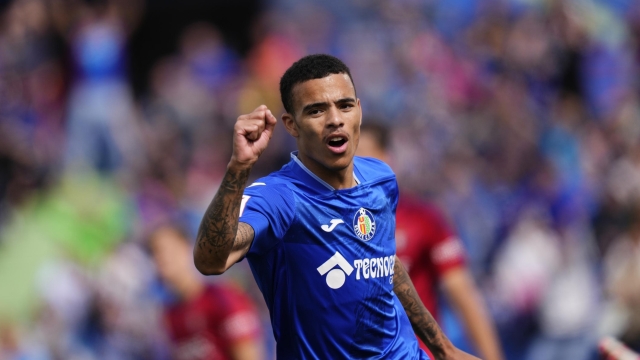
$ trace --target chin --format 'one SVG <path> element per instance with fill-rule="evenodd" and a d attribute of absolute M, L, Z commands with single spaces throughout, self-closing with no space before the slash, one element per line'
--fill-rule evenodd
<path fill-rule="evenodd" d="M 335 171 L 340 171 L 345 169 L 352 163 L 353 159 L 353 155 L 349 156 L 345 154 L 341 156 L 335 160 L 330 162 L 324 165 L 329 169 Z"/>

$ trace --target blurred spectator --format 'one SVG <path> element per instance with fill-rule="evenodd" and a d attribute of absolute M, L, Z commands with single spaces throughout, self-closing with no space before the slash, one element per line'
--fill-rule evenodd
<path fill-rule="evenodd" d="M 192 262 L 192 247 L 187 235 L 174 226 L 164 225 L 155 230 L 149 237 L 149 245 L 160 276 L 173 292 L 174 296 L 165 307 L 165 319 L 172 346 L 173 359 L 225 359 L 242 360 L 263 359 L 265 353 L 259 316 L 249 298 L 239 290 L 229 285 L 203 283 Z"/>
<path fill-rule="evenodd" d="M 111 359 L 118 359 L 161 358 L 166 347 L 160 346 L 159 342 L 163 340 L 163 330 L 161 318 L 161 309 L 155 302 L 154 294 L 149 290 L 153 287 L 155 276 L 153 263 L 139 245 L 129 242 L 120 246 L 107 258 L 92 284 L 95 304 L 92 310 L 99 321 L 99 331 L 98 337 L 100 345 L 98 358 Z"/>
<path fill-rule="evenodd" d="M 429 198 L 443 210 L 467 250 L 467 267 L 486 299 L 507 359 L 548 358 L 561 349 L 580 348 L 569 357 L 596 346 L 589 329 L 598 315 L 599 296 L 608 301 L 601 328 L 634 346 L 633 286 L 623 286 L 633 271 L 633 227 L 630 214 L 640 191 L 640 2 L 632 0 L 536 1 L 508 0 L 397 1 L 269 0 L 252 9 L 255 21 L 247 20 L 247 2 L 221 2 L 213 6 L 201 1 L 87 0 L 0 0 L 0 329 L 0 357 L 37 359 L 145 356 L 163 359 L 166 351 L 156 333 L 143 334 L 127 317 L 152 322 L 158 311 L 154 285 L 148 285 L 150 266 L 140 254 L 140 241 L 156 220 L 186 214 L 185 221 L 195 229 L 226 167 L 230 145 L 228 139 L 238 110 L 259 102 L 280 109 L 277 84 L 282 72 L 296 59 L 310 52 L 326 52 L 344 58 L 352 70 L 363 109 L 383 119 L 394 137 L 394 169 L 404 190 Z M 285 164 L 293 145 L 281 126 L 277 126 L 273 141 L 251 175 L 254 179 Z M 130 55 L 149 53 L 149 76 L 129 73 L 129 63 L 145 63 Z M 244 48 L 228 24 L 245 24 L 252 37 Z M 255 285 L 247 271 L 239 271 L 233 278 L 250 291 Z M 134 98 L 130 77 L 150 82 Z M 136 52 L 131 48 L 133 31 L 136 36 Z"/>
<path fill-rule="evenodd" d="M 12 207 L 18 207 L 26 201 L 32 191 L 48 186 L 59 171 L 63 150 L 60 145 L 65 137 L 63 120 L 64 116 L 66 83 L 60 40 L 52 30 L 53 25 L 47 11 L 47 3 L 43 0 L 20 0 L 9 3 L 2 14 L 2 29 L 0 36 L 0 224 Z"/>
<path fill-rule="evenodd" d="M 610 329 L 615 333 L 609 335 L 614 335 L 636 351 L 640 350 L 640 207 L 637 203 L 630 207 L 628 224 L 626 232 L 614 240 L 605 257 L 605 284 L 607 292 L 615 306 L 610 309 L 620 312 L 621 321 L 617 329 Z"/>
<path fill-rule="evenodd" d="M 57 13 L 58 25 L 71 42 L 72 57 L 74 68 L 74 80 L 69 98 L 68 119 L 68 131 L 66 163 L 73 168 L 84 167 L 109 172 L 120 169 L 126 162 L 132 161 L 139 152 L 137 147 L 134 106 L 131 88 L 127 81 L 126 61 L 126 48 L 128 35 L 136 25 L 142 6 L 142 0 L 123 2 L 119 0 L 108 0 L 95 2 L 76 3 L 72 1 L 60 1 L 55 9 L 66 14 Z"/>
<path fill-rule="evenodd" d="M 526 318 L 533 315 L 538 319 L 535 325 L 540 329 L 527 353 L 526 359 L 590 359 L 596 351 L 595 327 L 598 316 L 598 287 L 593 266 L 594 244 L 589 243 L 589 234 L 577 233 L 579 228 L 564 225 L 560 228 L 554 227 L 550 215 L 544 208 L 531 203 L 524 209 L 514 228 L 496 259 L 495 285 L 497 294 L 501 299 L 502 312 L 513 312 L 512 318 Z"/>
<path fill-rule="evenodd" d="M 438 290 L 442 289 L 450 302 L 461 317 L 468 333 L 474 341 L 478 353 L 486 360 L 503 359 L 499 342 L 491 319 L 484 306 L 482 297 L 465 265 L 465 251 L 462 243 L 453 233 L 443 216 L 434 206 L 418 201 L 409 194 L 403 193 L 398 204 L 396 214 L 396 249 L 397 255 L 405 266 L 422 301 L 436 319 L 439 319 L 438 302 Z M 389 163 L 389 130 L 372 119 L 363 119 L 357 152 L 357 156 L 373 157 Z M 420 341 L 421 348 L 433 357 L 426 346 Z"/>

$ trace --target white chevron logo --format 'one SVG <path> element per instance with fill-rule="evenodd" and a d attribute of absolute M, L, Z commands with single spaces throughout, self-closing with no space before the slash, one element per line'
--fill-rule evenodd
<path fill-rule="evenodd" d="M 333 289 L 337 289 L 341 287 L 345 284 L 346 277 L 352 273 L 354 269 L 348 262 L 340 253 L 336 251 L 335 254 L 324 263 L 317 268 L 317 271 L 323 276 L 327 274 L 326 278 L 326 282 L 329 287 Z M 339 268 L 335 268 L 337 265 Z"/>
<path fill-rule="evenodd" d="M 342 223 L 344 223 L 344 221 L 340 219 L 332 219 L 330 222 L 331 225 L 328 225 L 324 224 L 320 227 L 326 232 L 330 232 L 333 231 L 336 226 Z"/>

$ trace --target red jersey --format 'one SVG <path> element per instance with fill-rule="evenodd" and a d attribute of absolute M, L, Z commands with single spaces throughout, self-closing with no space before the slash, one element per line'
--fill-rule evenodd
<path fill-rule="evenodd" d="M 247 340 L 260 338 L 262 333 L 259 317 L 250 299 L 240 291 L 232 287 L 217 285 L 207 285 L 201 294 L 187 302 L 180 302 L 167 308 L 165 312 L 165 319 L 168 325 L 169 335 L 172 341 L 173 359 L 180 360 L 223 360 L 232 359 L 231 348 L 236 343 Z"/>
<path fill-rule="evenodd" d="M 465 265 L 465 253 L 463 245 L 450 228 L 439 210 L 434 207 L 405 196 L 400 196 L 396 214 L 396 254 L 407 269 L 411 279 L 421 300 L 434 317 L 438 319 L 437 293 L 439 284 L 442 277 L 447 271 Z M 426 350 L 426 346 L 420 342 L 421 347 Z"/>

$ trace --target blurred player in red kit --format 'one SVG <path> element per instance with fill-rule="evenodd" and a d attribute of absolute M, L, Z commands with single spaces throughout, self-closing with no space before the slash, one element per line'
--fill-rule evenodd
<path fill-rule="evenodd" d="M 442 288 L 449 301 L 460 316 L 481 357 L 486 360 L 499 360 L 503 357 L 494 326 L 485 309 L 483 301 L 465 264 L 465 252 L 462 244 L 450 228 L 439 210 L 433 206 L 418 200 L 401 191 L 396 214 L 396 254 L 408 270 L 411 279 L 422 301 L 434 317 L 438 321 L 438 288 Z M 380 124 L 365 119 L 362 123 L 359 143 L 356 155 L 375 158 L 388 162 L 389 130 Z M 420 341 L 421 347 L 431 356 L 426 346 Z"/>
<path fill-rule="evenodd" d="M 259 317 L 250 299 L 238 289 L 227 285 L 205 283 L 197 272 L 192 261 L 192 246 L 184 232 L 176 226 L 165 225 L 155 229 L 149 238 L 149 245 L 161 279 L 177 294 L 177 301 L 165 307 L 165 320 L 172 347 L 172 359 L 181 360 L 258 360 L 264 358 L 264 349 L 261 324 Z"/>

